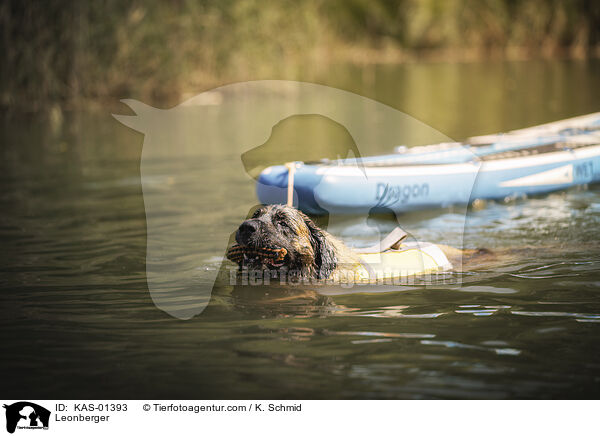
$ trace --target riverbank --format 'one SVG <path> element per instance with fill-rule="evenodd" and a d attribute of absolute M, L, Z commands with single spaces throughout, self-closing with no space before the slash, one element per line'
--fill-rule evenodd
<path fill-rule="evenodd" d="M 267 79 L 322 81 L 332 67 L 343 62 L 359 65 L 390 64 L 430 61 L 520 60 L 524 59 L 593 58 L 600 57 L 600 7 L 592 2 L 579 2 L 534 0 L 522 3 L 500 0 L 473 3 L 468 0 L 445 2 L 407 0 L 395 2 L 380 1 L 324 2 L 316 0 L 270 3 L 248 0 L 227 2 L 113 2 L 83 4 L 59 1 L 50 3 L 8 1 L 0 5 L 0 24 L 4 30 L 0 43 L 5 60 L 0 69 L 0 107 L 38 112 L 53 107 L 76 107 L 128 97 L 139 99 L 158 106 L 171 106 L 191 95 L 216 86 L 237 81 Z"/>

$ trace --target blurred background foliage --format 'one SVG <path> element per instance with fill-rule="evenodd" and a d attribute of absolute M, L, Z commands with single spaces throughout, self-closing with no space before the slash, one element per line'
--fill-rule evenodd
<path fill-rule="evenodd" d="M 361 64 L 409 62 L 419 59 L 468 60 L 485 58 L 526 59 L 541 57 L 597 57 L 600 53 L 600 2 L 593 0 L 296 0 L 265 1 L 253 0 L 160 1 L 114 0 L 79 2 L 70 0 L 36 1 L 5 0 L 0 5 L 1 50 L 4 58 L 0 68 L 0 106 L 13 108 L 26 102 L 26 110 L 43 109 L 55 104 L 64 107 L 125 97 L 133 97 L 157 104 L 170 105 L 210 87 L 234 81 L 270 78 L 313 80 L 333 63 L 348 62 Z"/>

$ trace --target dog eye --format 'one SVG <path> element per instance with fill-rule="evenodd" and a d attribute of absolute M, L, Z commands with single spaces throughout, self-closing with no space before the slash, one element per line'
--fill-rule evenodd
<path fill-rule="evenodd" d="M 283 228 L 288 228 L 288 229 L 290 228 L 288 224 L 285 220 L 278 220 L 277 222 L 278 226 L 285 227 Z"/>

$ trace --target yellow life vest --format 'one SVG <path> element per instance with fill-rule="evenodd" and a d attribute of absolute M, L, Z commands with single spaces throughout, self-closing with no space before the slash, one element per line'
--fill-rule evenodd
<path fill-rule="evenodd" d="M 377 253 L 361 253 L 357 250 L 358 255 L 362 261 L 362 265 L 356 265 L 353 269 L 353 281 L 368 282 L 428 274 L 446 271 L 452 268 L 452 264 L 443 252 L 437 245 L 425 242 L 412 241 L 400 244 L 398 248 Z"/>

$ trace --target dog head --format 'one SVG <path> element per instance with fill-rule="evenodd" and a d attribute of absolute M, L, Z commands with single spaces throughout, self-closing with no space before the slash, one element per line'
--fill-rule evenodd
<path fill-rule="evenodd" d="M 269 205 L 258 209 L 251 218 L 241 224 L 236 233 L 236 244 L 228 250 L 227 257 L 238 264 L 242 268 L 247 268 L 253 270 L 276 270 L 283 269 L 292 274 L 307 275 L 320 279 L 327 278 L 337 265 L 335 249 L 331 240 L 331 236 L 316 226 L 306 215 L 294 208 L 282 205 Z"/>

